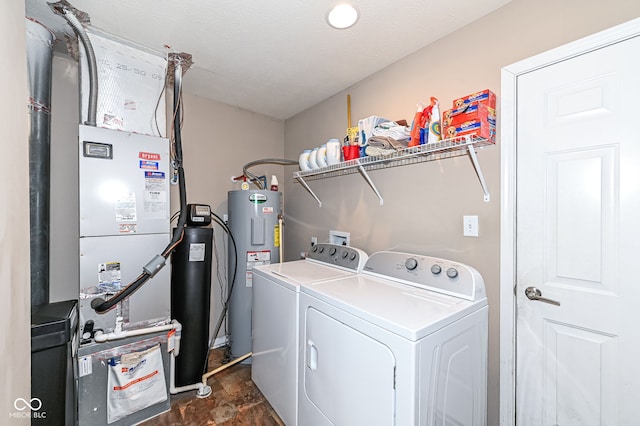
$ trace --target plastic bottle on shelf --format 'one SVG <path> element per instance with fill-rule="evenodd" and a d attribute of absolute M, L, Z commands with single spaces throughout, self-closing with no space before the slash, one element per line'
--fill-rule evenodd
<path fill-rule="evenodd" d="M 278 181 L 276 175 L 272 175 L 271 179 L 270 188 L 271 191 L 278 191 Z"/>
<path fill-rule="evenodd" d="M 312 150 L 305 150 L 300 154 L 299 158 L 299 162 L 300 170 L 304 172 L 304 171 L 308 171 L 311 170 L 309 159 L 311 151 Z"/>
<path fill-rule="evenodd" d="M 311 170 L 319 168 L 317 161 L 318 147 L 317 147 L 313 149 L 312 149 L 310 154 L 309 157 L 309 162 Z"/>
<path fill-rule="evenodd" d="M 428 125 L 429 125 L 427 140 L 427 143 L 434 143 L 439 141 L 442 139 L 441 134 L 441 120 L 439 106 L 439 102 L 437 98 L 431 96 L 431 103 L 429 107 Z"/>
<path fill-rule="evenodd" d="M 425 123 L 425 118 L 423 112 L 425 108 L 423 104 L 417 104 L 417 108 L 412 124 L 410 135 L 411 135 L 410 140 L 408 144 L 409 147 L 418 146 L 420 143 L 420 128 L 424 127 Z"/>

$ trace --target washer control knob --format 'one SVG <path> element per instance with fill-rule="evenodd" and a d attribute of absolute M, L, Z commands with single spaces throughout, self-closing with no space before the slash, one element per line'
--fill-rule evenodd
<path fill-rule="evenodd" d="M 350 257 L 350 260 L 353 261 L 357 258 L 357 253 L 353 252 Z"/>
<path fill-rule="evenodd" d="M 319 253 L 323 253 L 324 251 L 324 247 L 319 247 L 318 251 Z"/>
<path fill-rule="evenodd" d="M 316 253 L 318 250 L 318 246 L 316 245 L 314 245 L 312 249 L 312 252 Z"/>
<path fill-rule="evenodd" d="M 405 266 L 407 270 L 411 271 L 416 269 L 418 265 L 418 263 L 416 259 L 414 258 L 410 258 L 405 261 Z"/>
<path fill-rule="evenodd" d="M 431 269 L 430 269 L 433 274 L 436 275 L 440 274 L 442 270 L 441 266 L 437 264 L 435 264 L 431 266 Z"/>
<path fill-rule="evenodd" d="M 330 255 L 332 256 L 336 254 L 337 250 L 335 247 L 332 247 L 330 250 Z"/>
<path fill-rule="evenodd" d="M 345 259 L 349 256 L 349 252 L 345 250 L 342 254 L 342 258 Z"/>
<path fill-rule="evenodd" d="M 446 273 L 449 278 L 456 278 L 458 275 L 458 270 L 452 267 L 447 269 Z"/>

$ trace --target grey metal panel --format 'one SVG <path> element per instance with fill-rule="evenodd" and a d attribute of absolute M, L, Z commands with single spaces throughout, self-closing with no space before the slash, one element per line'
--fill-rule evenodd
<path fill-rule="evenodd" d="M 138 351 L 160 343 L 165 381 L 167 388 L 167 400 L 153 405 L 110 424 L 111 425 L 122 426 L 135 424 L 170 410 L 169 386 L 170 372 L 170 354 L 167 350 L 167 344 L 166 331 L 142 336 L 132 337 L 120 340 L 82 347 L 78 351 L 78 359 L 80 376 L 78 380 L 78 417 L 80 426 L 92 426 L 107 425 L 107 414 L 108 358 L 117 355 Z M 90 367 L 91 374 L 84 375 Z"/>
<path fill-rule="evenodd" d="M 80 236 L 124 235 L 169 232 L 169 182 L 170 176 L 168 139 L 87 126 L 79 126 L 79 182 L 80 204 Z M 85 141 L 110 146 L 112 158 L 87 157 L 84 147 Z"/>
<path fill-rule="evenodd" d="M 95 323 L 95 328 L 112 329 L 115 325 L 115 319 L 118 312 L 117 307 L 105 314 L 96 314 L 90 306 L 91 298 L 87 298 L 85 294 L 95 292 L 92 288 L 98 286 L 99 276 L 99 265 L 108 262 L 119 262 L 122 287 L 128 284 L 142 272 L 142 267 L 169 244 L 170 234 L 150 234 L 146 235 L 91 237 L 80 238 L 80 318 L 82 327 L 87 320 L 93 319 Z M 126 323 L 135 324 L 170 319 L 170 265 L 168 264 L 130 297 L 121 303 L 125 308 L 123 314 Z"/>

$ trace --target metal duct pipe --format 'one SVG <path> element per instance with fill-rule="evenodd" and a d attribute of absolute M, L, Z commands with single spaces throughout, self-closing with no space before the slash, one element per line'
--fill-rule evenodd
<path fill-rule="evenodd" d="M 74 31 L 84 48 L 87 58 L 87 63 L 89 75 L 89 97 L 88 104 L 87 119 L 84 124 L 90 126 L 96 127 L 98 94 L 98 76 L 96 55 L 89 37 L 82 24 L 76 16 L 71 8 L 68 4 L 58 3 L 52 5 L 54 10 L 65 18 Z"/>
<path fill-rule="evenodd" d="M 51 126 L 50 115 L 53 49 L 54 38 L 52 33 L 39 23 L 26 19 L 27 37 L 27 63 L 29 90 L 29 99 L 28 103 L 30 119 L 29 148 L 30 206 L 31 306 L 49 303 L 49 233 L 50 211 L 50 140 Z"/>

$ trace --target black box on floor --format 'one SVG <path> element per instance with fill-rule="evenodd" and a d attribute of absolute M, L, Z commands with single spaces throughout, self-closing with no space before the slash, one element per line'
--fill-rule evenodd
<path fill-rule="evenodd" d="M 31 424 L 56 425 L 77 425 L 77 388 L 76 375 L 74 371 L 75 344 L 78 319 L 76 300 L 44 304 L 31 307 Z"/>

